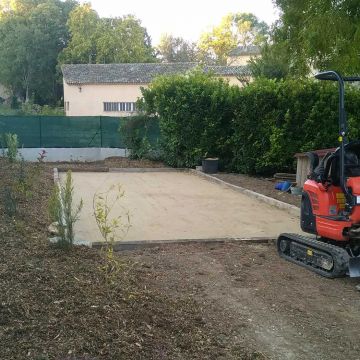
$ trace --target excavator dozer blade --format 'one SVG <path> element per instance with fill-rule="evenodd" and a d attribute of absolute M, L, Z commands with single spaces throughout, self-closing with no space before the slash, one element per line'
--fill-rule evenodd
<path fill-rule="evenodd" d="M 350 277 L 360 277 L 360 257 L 354 257 L 349 259 L 349 273 Z"/>

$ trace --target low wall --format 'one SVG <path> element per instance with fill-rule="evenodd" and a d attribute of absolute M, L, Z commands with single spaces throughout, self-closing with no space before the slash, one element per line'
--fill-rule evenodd
<path fill-rule="evenodd" d="M 105 160 L 104 159 L 109 157 L 116 156 L 126 157 L 129 155 L 129 151 L 127 149 L 119 148 L 96 148 L 90 147 L 92 148 L 25 148 L 19 149 L 19 154 L 27 161 L 34 162 L 38 161 L 39 154 L 42 150 L 46 150 L 46 157 L 43 161 L 47 162 L 72 161 L 88 162 Z M 3 154 L 0 150 L 0 156 Z"/>

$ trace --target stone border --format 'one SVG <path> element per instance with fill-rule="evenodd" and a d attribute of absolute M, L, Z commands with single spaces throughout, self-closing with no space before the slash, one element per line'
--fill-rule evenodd
<path fill-rule="evenodd" d="M 212 182 L 231 189 L 244 194 L 250 197 L 255 198 L 268 204 L 274 206 L 278 208 L 287 211 L 291 215 L 298 217 L 300 216 L 300 208 L 295 206 L 278 200 L 242 187 L 235 185 L 229 183 L 210 175 L 194 169 L 189 169 L 189 172 L 205 179 Z"/>
<path fill-rule="evenodd" d="M 79 168 L 75 167 L 71 168 L 57 168 L 58 172 L 66 172 L 70 170 L 70 171 L 74 173 L 77 172 L 92 172 L 96 173 L 103 172 L 109 172 L 109 168 L 107 167 L 101 167 L 95 168 L 87 167 Z"/>
<path fill-rule="evenodd" d="M 178 245 L 201 244 L 209 245 L 212 244 L 224 244 L 228 243 L 237 244 L 274 244 L 276 239 L 273 237 L 246 237 L 242 238 L 225 238 L 195 239 L 161 240 L 149 240 L 127 241 L 118 241 L 114 243 L 114 251 L 138 250 L 156 247 L 164 245 Z M 105 242 L 94 242 L 91 247 L 98 249 L 105 247 Z"/>
<path fill-rule="evenodd" d="M 185 170 L 186 169 L 181 169 L 164 167 L 160 167 L 158 168 L 109 168 L 109 172 L 114 173 L 134 173 L 139 172 L 143 173 L 162 172 L 160 173 L 169 172 L 180 172 Z"/>

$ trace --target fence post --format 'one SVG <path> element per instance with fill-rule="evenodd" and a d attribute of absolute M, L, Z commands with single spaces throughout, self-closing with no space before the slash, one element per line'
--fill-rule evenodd
<path fill-rule="evenodd" d="M 100 118 L 100 143 L 102 149 L 103 146 L 103 133 L 102 120 L 102 116 L 98 117 Z"/>
<path fill-rule="evenodd" d="M 42 142 L 43 144 L 42 139 L 42 120 L 41 116 L 38 117 L 39 121 L 39 137 L 40 149 L 42 146 Z"/>

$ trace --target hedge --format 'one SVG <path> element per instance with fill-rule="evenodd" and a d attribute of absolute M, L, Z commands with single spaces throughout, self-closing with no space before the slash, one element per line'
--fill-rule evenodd
<path fill-rule="evenodd" d="M 268 174 L 281 171 L 294 171 L 294 153 L 337 146 L 338 133 L 338 94 L 336 84 L 309 79 L 276 81 L 272 80 L 258 80 L 243 88 L 229 85 L 226 81 L 198 72 L 190 74 L 156 78 L 148 89 L 143 89 L 143 97 L 142 108 L 150 115 L 158 115 L 161 138 L 160 144 L 164 161 L 171 166 L 196 166 L 204 156 L 218 156 L 222 161 L 222 165 L 226 170 L 252 174 Z M 346 106 L 351 139 L 360 138 L 360 89 L 347 84 L 346 93 Z"/>
<path fill-rule="evenodd" d="M 234 156 L 230 168 L 236 171 L 253 174 L 270 174 L 277 171 L 295 171 L 294 153 L 337 146 L 338 132 L 338 92 L 336 84 L 320 82 L 310 79 L 301 81 L 291 80 L 277 82 L 269 80 L 256 81 L 241 91 L 241 95 L 236 106 L 236 115 L 233 122 L 232 148 Z M 360 90 L 349 85 L 346 90 L 346 104 L 350 132 L 349 139 L 355 139 L 359 136 L 360 124 Z"/>
<path fill-rule="evenodd" d="M 157 77 L 148 89 L 142 90 L 144 100 L 142 108 L 149 114 L 158 115 L 161 135 L 160 143 L 163 159 L 167 164 L 177 167 L 191 167 L 199 164 L 203 156 L 219 156 L 226 164 L 231 161 L 232 153 L 230 142 L 232 129 L 229 125 L 234 117 L 234 103 L 240 92 L 239 87 L 230 87 L 227 82 L 196 71 L 188 75 L 176 75 L 169 77 Z"/>

